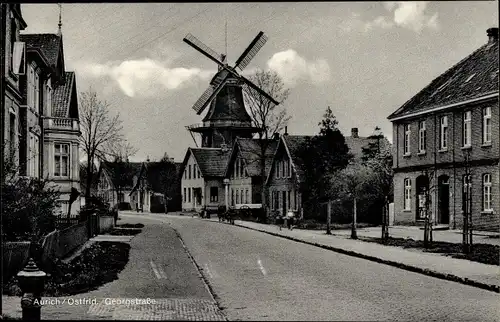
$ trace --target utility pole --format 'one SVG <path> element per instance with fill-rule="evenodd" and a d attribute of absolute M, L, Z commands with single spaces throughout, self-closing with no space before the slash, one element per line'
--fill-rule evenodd
<path fill-rule="evenodd" d="M 419 202 L 423 202 L 424 220 L 424 247 L 427 248 L 431 245 L 433 240 L 432 235 L 432 212 L 430 208 L 431 204 L 430 192 L 431 192 L 433 181 L 434 183 L 434 179 L 435 172 L 430 177 L 427 169 L 424 174 L 428 181 L 428 186 L 424 189 L 423 200 Z"/>
<path fill-rule="evenodd" d="M 327 235 L 331 235 L 331 204 L 331 200 L 328 200 L 327 205 L 327 214 L 326 233 Z"/>
<path fill-rule="evenodd" d="M 356 195 L 354 195 L 353 202 L 353 219 L 351 229 L 351 238 L 353 239 L 357 239 L 356 223 L 357 219 L 357 200 Z"/>

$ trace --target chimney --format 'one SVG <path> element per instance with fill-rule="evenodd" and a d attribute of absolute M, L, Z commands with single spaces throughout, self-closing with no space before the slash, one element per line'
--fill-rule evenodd
<path fill-rule="evenodd" d="M 285 126 L 285 130 L 284 135 L 288 135 L 287 128 L 287 126 Z"/>
<path fill-rule="evenodd" d="M 491 28 L 487 29 L 488 43 L 498 42 L 499 28 L 497 27 L 495 28 Z"/>
<path fill-rule="evenodd" d="M 358 128 L 352 128 L 351 131 L 351 136 L 352 138 L 356 138 L 360 137 L 358 135 Z"/>

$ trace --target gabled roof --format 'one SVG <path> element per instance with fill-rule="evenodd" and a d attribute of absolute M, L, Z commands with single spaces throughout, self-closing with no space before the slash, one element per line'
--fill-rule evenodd
<path fill-rule="evenodd" d="M 188 160 L 192 154 L 195 159 L 197 164 L 203 177 L 223 177 L 225 173 L 227 163 L 230 155 L 229 151 L 224 151 L 220 148 L 188 148 L 187 152 L 181 167 L 181 173 L 183 172 Z"/>
<path fill-rule="evenodd" d="M 57 60 L 59 56 L 60 50 L 61 45 L 62 47 L 62 41 L 61 37 L 56 34 L 21 34 L 20 39 L 26 43 L 26 48 L 37 48 L 41 49 L 44 54 L 47 58 L 49 63 L 54 66 L 57 65 Z"/>
<path fill-rule="evenodd" d="M 130 187 L 131 188 L 134 186 L 133 181 L 134 176 L 138 174 L 140 171 L 142 166 L 142 162 L 128 162 L 127 173 L 124 174 L 126 183 L 126 187 Z M 108 172 L 110 174 L 109 176 L 112 182 L 113 175 L 112 177 L 112 174 L 116 171 L 122 171 L 123 169 L 121 164 L 115 162 L 103 161 L 101 164 L 103 170 Z"/>
<path fill-rule="evenodd" d="M 445 106 L 485 96 L 489 94 L 498 93 L 498 75 L 499 67 L 498 34 L 497 39 L 482 46 L 471 54 L 460 61 L 435 79 L 388 117 L 389 120 L 393 118 L 427 110 L 433 108 Z"/>
<path fill-rule="evenodd" d="M 76 103 L 77 98 L 72 96 L 72 94 L 76 96 L 76 78 L 74 72 L 65 72 L 65 83 L 56 87 L 53 93 L 52 100 L 52 116 L 57 117 L 69 117 L 78 118 L 78 108 L 70 109 L 71 103 Z M 76 102 L 72 102 L 72 97 L 75 101 Z"/>
<path fill-rule="evenodd" d="M 238 137 L 235 142 L 226 168 L 225 175 L 227 178 L 230 174 L 230 168 L 238 154 L 243 158 L 248 175 L 252 177 L 261 175 L 261 165 L 260 160 L 261 152 L 260 139 L 244 138 L 240 138 Z M 278 144 L 278 140 L 269 140 L 267 148 L 265 152 L 266 161 L 265 168 L 266 177 L 270 169 L 272 164 L 274 154 Z"/>

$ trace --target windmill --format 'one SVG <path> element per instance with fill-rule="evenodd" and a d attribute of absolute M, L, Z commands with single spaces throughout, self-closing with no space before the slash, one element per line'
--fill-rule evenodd
<path fill-rule="evenodd" d="M 261 30 L 236 61 L 234 66 L 229 66 L 226 60 L 226 56 L 219 54 L 189 33 L 183 40 L 198 51 L 218 65 L 218 71 L 212 79 L 209 86 L 192 107 L 199 116 L 210 104 L 210 108 L 203 120 L 203 126 L 191 126 L 187 128 L 192 132 L 197 132 L 202 134 L 202 146 L 207 147 L 216 147 L 226 141 L 232 143 L 235 137 L 251 137 L 253 133 L 258 132 L 260 129 L 253 127 L 250 117 L 245 109 L 242 92 L 243 88 L 253 90 L 259 93 L 263 100 L 267 100 L 276 105 L 280 104 L 274 98 L 249 80 L 237 72 L 237 68 L 240 72 L 245 69 L 267 41 L 267 38 Z M 221 135 L 226 139 L 222 142 L 216 143 L 216 137 Z"/>

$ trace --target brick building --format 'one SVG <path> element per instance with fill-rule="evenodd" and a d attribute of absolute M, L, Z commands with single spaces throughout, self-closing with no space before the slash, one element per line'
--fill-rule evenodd
<path fill-rule="evenodd" d="M 499 155 L 500 151 L 498 85 L 498 28 L 487 29 L 488 42 L 435 79 L 427 86 L 387 118 L 393 123 L 394 163 L 394 202 L 395 224 L 419 225 L 423 223 L 423 210 L 425 191 L 430 195 L 430 215 L 434 223 L 459 228 L 463 221 L 464 193 L 468 188 L 472 196 L 471 212 L 473 225 L 477 229 L 498 230 L 500 205 Z M 471 169 L 470 177 L 465 176 L 466 168 Z"/>

